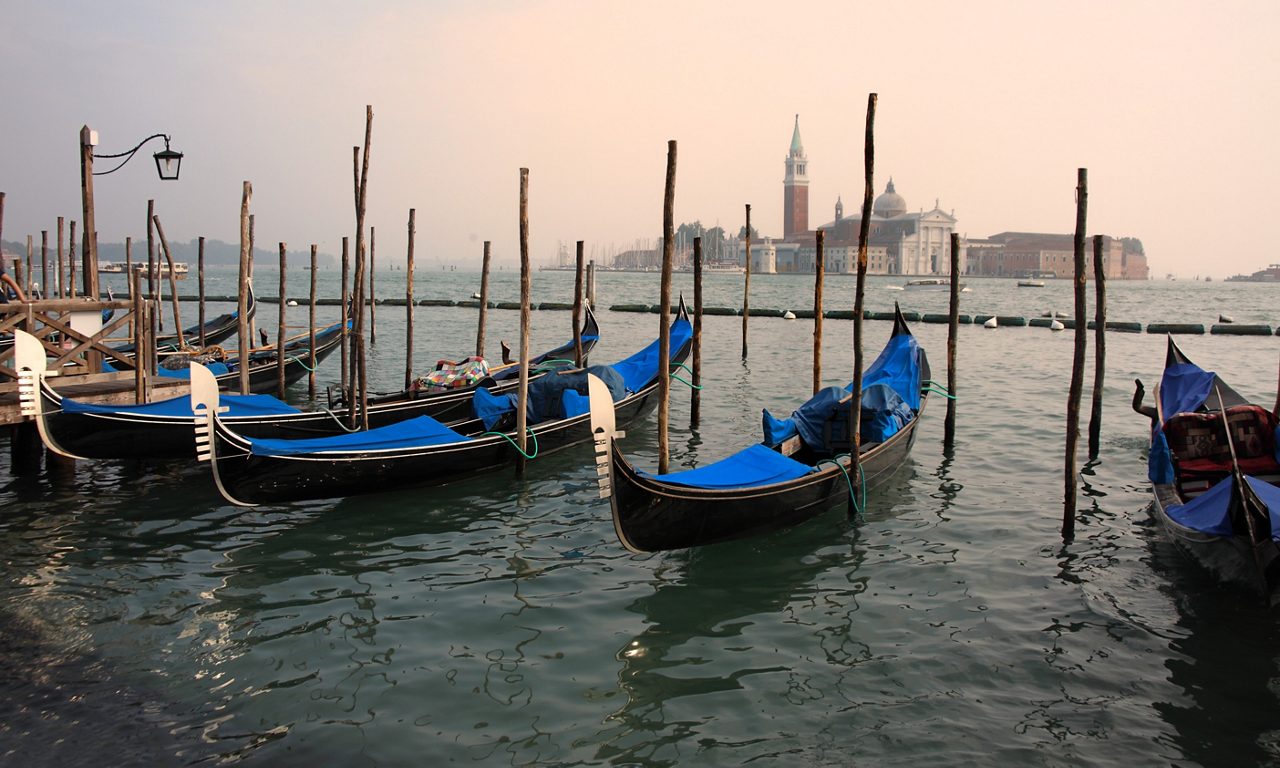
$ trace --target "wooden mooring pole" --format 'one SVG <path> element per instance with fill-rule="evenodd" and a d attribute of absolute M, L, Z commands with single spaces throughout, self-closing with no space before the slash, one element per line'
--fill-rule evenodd
<path fill-rule="evenodd" d="M 202 350 L 207 346 L 205 325 L 206 319 L 205 263 L 205 237 L 201 235 L 198 239 L 197 270 L 198 294 L 198 311 L 199 345 Z"/>
<path fill-rule="evenodd" d="M 1073 361 L 1067 409 L 1066 442 L 1064 462 L 1064 502 L 1062 522 L 1062 537 L 1065 542 L 1073 541 L 1077 490 L 1076 452 L 1079 436 L 1079 411 L 1082 394 L 1087 332 L 1085 317 L 1086 291 L 1085 242 L 1087 202 L 1087 169 L 1081 168 L 1078 172 L 1076 195 L 1076 227 L 1074 235 L 1074 277 L 1075 319 Z"/>
<path fill-rule="evenodd" d="M 349 278 L 350 270 L 349 238 L 344 236 L 342 240 L 341 261 L 341 307 L 340 316 L 342 323 L 340 355 L 341 372 L 340 377 L 340 388 L 349 407 L 352 394 L 349 381 L 351 339 L 348 321 L 352 318 L 354 309 L 350 292 Z"/>
<path fill-rule="evenodd" d="M 49 264 L 48 260 L 49 244 L 48 230 L 41 230 L 41 284 L 40 299 L 46 299 L 51 297 L 49 279 Z"/>
<path fill-rule="evenodd" d="M 65 260 L 64 247 L 64 217 L 58 216 L 57 221 L 57 295 L 59 299 L 66 298 L 66 287 L 64 279 Z"/>
<path fill-rule="evenodd" d="M 375 286 L 376 266 L 375 258 L 376 252 L 376 236 L 375 227 L 371 226 L 369 230 L 369 257 L 368 280 L 369 306 L 369 344 L 376 344 L 376 290 Z"/>
<path fill-rule="evenodd" d="M 669 139 L 668 144 L 663 213 L 663 246 L 660 285 L 659 338 L 657 371 L 658 375 L 658 474 L 667 474 L 669 467 L 670 357 L 670 329 L 672 264 L 674 256 L 674 201 L 677 160 L 677 142 Z M 744 333 L 744 358 L 745 354 L 745 337 Z"/>
<path fill-rule="evenodd" d="M 489 287 L 489 275 L 491 260 L 491 241 L 486 240 L 483 244 L 482 269 L 480 290 L 478 323 L 476 347 L 476 356 L 485 357 L 485 337 Z"/>
<path fill-rule="evenodd" d="M 1100 441 L 1102 414 L 1102 403 L 1105 371 L 1106 279 L 1103 254 L 1103 235 L 1095 235 L 1093 242 L 1093 261 L 1095 285 L 1095 356 L 1094 377 L 1089 428 L 1088 448 L 1090 461 L 1096 460 L 1100 452 Z"/>
<path fill-rule="evenodd" d="M 133 299 L 133 282 L 130 276 L 133 274 L 132 251 L 132 237 L 126 237 L 125 244 L 125 266 L 126 286 L 129 293 L 129 298 Z M 201 318 L 201 324 L 203 324 L 203 315 Z"/>
<path fill-rule="evenodd" d="M 584 241 L 578 240 L 576 244 L 575 279 L 572 319 L 573 329 L 575 367 L 580 368 L 584 367 L 584 357 L 581 330 L 584 270 Z"/>
<path fill-rule="evenodd" d="M 694 311 L 692 345 L 692 362 L 690 412 L 690 428 L 697 428 L 700 422 L 701 360 L 702 314 L 702 273 L 703 263 L 701 237 L 695 237 L 693 248 Z"/>
<path fill-rule="evenodd" d="M 745 204 L 745 254 L 744 287 L 742 314 L 742 357 L 744 361 L 748 356 L 748 324 L 750 312 L 749 298 L 751 269 L 751 204 Z"/>
<path fill-rule="evenodd" d="M 158 216 L 152 216 L 168 270 L 168 281 L 170 289 L 174 316 L 174 323 L 179 349 L 186 346 L 180 313 L 180 305 L 176 282 L 176 275 L 172 255 L 165 234 Z"/>
<path fill-rule="evenodd" d="M 318 244 L 313 243 L 310 247 L 310 273 L 308 327 L 309 346 L 308 381 L 308 398 L 314 402 L 316 395 L 316 342 L 315 333 L 316 329 L 317 269 L 317 258 Z"/>
<path fill-rule="evenodd" d="M 406 351 L 405 390 L 409 389 L 412 382 L 413 374 L 414 307 L 415 238 L 416 234 L 416 209 L 410 208 L 407 227 L 406 286 Z"/>
<path fill-rule="evenodd" d="M 283 401 L 285 395 L 285 362 L 286 314 L 287 295 L 286 291 L 287 257 L 286 243 L 282 241 L 279 245 L 279 253 L 278 320 L 276 350 L 277 364 L 277 397 Z"/>
<path fill-rule="evenodd" d="M 818 228 L 816 232 L 815 255 L 814 321 L 813 339 L 812 378 L 812 391 L 815 395 L 822 387 L 821 349 L 823 330 L 823 295 L 825 271 L 824 257 L 824 245 L 825 235 L 824 230 Z"/>
<path fill-rule="evenodd" d="M 239 390 L 242 395 L 249 393 L 249 368 L 247 364 L 250 348 L 247 295 L 249 276 L 250 251 L 249 228 L 249 211 L 252 195 L 252 187 L 250 182 L 245 180 L 242 189 L 242 202 L 240 216 L 240 245 L 238 293 L 238 346 L 241 363 L 239 370 Z"/>
<path fill-rule="evenodd" d="M 950 453 L 954 447 L 956 412 L 956 364 L 958 337 L 958 314 L 960 290 L 959 271 L 959 234 L 952 232 L 950 238 L 950 279 L 947 354 L 947 392 L 948 396 L 946 413 L 944 421 L 944 453 Z"/>
<path fill-rule="evenodd" d="M 76 294 L 76 282 L 75 278 L 76 274 L 75 266 L 76 246 L 76 238 L 77 224 L 75 220 L 68 221 L 69 232 L 67 258 L 67 298 L 75 298 Z"/>
<path fill-rule="evenodd" d="M 864 196 L 859 230 L 857 274 L 853 324 L 854 334 L 854 356 L 849 428 L 851 465 L 850 476 L 858 479 L 858 487 L 862 486 L 860 471 L 860 409 L 863 375 L 863 341 L 862 337 L 866 272 L 868 267 L 868 252 L 869 230 L 874 190 L 874 120 L 878 97 L 876 93 L 871 93 L 868 98 L 864 145 Z M 854 513 L 857 507 L 851 497 L 850 514 Z"/>
<path fill-rule="evenodd" d="M 519 371 L 517 405 L 517 444 L 516 471 L 517 477 L 523 477 L 526 465 L 527 445 L 527 406 L 529 375 L 529 353 L 530 291 L 531 284 L 529 250 L 528 193 L 528 168 L 521 168 L 519 184 L 520 290 L 520 316 Z"/>

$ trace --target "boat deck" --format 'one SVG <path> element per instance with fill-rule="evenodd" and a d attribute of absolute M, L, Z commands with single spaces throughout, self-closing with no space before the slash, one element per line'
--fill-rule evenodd
<path fill-rule="evenodd" d="M 99 374 L 95 376 L 57 377 L 48 380 L 59 393 L 82 402 L 97 404 L 131 404 L 135 402 L 135 382 L 133 373 Z M 23 422 L 17 391 L 0 393 L 0 425 L 12 425 Z M 152 401 L 187 394 L 191 391 L 187 380 L 171 379 L 162 379 L 151 384 Z M 82 381 L 90 377 L 93 381 Z"/>

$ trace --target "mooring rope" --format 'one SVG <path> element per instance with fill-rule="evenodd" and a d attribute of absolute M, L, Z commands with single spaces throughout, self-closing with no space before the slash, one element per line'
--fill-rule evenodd
<path fill-rule="evenodd" d="M 835 465 L 843 474 L 849 490 L 850 503 L 853 508 L 855 517 L 865 523 L 865 516 L 863 512 L 866 506 L 866 487 L 864 471 L 860 461 L 858 465 L 860 480 L 859 488 L 862 496 L 862 504 L 858 505 L 852 482 L 846 469 L 838 460 L 842 457 L 850 457 L 850 454 L 840 454 L 830 459 L 824 459 L 817 462 L 817 466 L 827 463 Z"/>
<path fill-rule="evenodd" d="M 684 384 L 692 389 L 701 391 L 703 389 L 703 385 L 696 385 L 678 376 L 674 373 L 669 373 L 669 378 Z M 674 366 L 680 369 L 687 371 L 692 375 L 692 371 L 684 363 L 674 363 Z"/>
<path fill-rule="evenodd" d="M 499 432 L 484 432 L 481 436 L 497 436 L 505 439 L 512 444 L 516 451 L 526 459 L 531 460 L 536 459 L 538 452 L 538 447 L 536 434 L 530 427 L 526 427 L 526 430 L 533 439 L 533 454 L 528 454 L 521 450 L 516 442 L 510 436 L 505 433 Z"/>

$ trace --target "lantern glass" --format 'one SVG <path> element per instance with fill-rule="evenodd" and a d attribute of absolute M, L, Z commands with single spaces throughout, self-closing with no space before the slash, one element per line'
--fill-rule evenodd
<path fill-rule="evenodd" d="M 179 176 L 181 161 L 184 154 L 173 151 L 166 146 L 166 149 L 154 154 L 158 174 L 161 180 L 177 180 Z"/>

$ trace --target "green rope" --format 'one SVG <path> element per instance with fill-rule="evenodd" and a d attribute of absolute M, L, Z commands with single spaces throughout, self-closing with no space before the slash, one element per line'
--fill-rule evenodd
<path fill-rule="evenodd" d="M 499 436 L 509 441 L 518 453 L 528 460 L 532 460 L 536 458 L 538 453 L 538 447 L 536 434 L 530 427 L 526 427 L 526 430 L 533 439 L 533 454 L 528 454 L 521 450 L 516 442 L 510 436 L 505 433 L 499 432 L 485 432 L 481 434 L 484 436 Z"/>
<path fill-rule="evenodd" d="M 948 399 L 953 400 L 957 399 L 956 396 L 950 394 L 944 390 L 932 388 L 933 387 L 926 387 L 921 391 L 934 393 L 942 396 Z"/>
<path fill-rule="evenodd" d="M 558 369 L 558 367 L 565 365 L 572 365 L 576 361 L 568 359 L 547 359 L 538 364 L 533 370 L 534 373 L 540 373 Z"/>
<path fill-rule="evenodd" d="M 290 356 L 286 359 L 296 362 L 300 365 L 306 370 L 310 372 L 314 372 L 318 366 L 314 367 L 310 367 L 305 364 L 301 359 L 295 356 Z"/>
<path fill-rule="evenodd" d="M 703 385 L 697 385 L 678 376 L 671 372 L 668 377 L 688 386 L 692 389 L 700 391 L 703 389 Z M 684 363 L 672 363 L 677 368 L 687 371 L 692 375 L 692 370 L 687 367 Z"/>
<path fill-rule="evenodd" d="M 859 487 L 861 491 L 862 499 L 861 507 L 857 502 L 856 495 L 851 480 L 847 471 L 838 459 L 842 457 L 848 457 L 850 454 L 840 454 L 831 459 L 825 459 L 817 462 L 818 467 L 826 463 L 831 463 L 842 472 L 849 490 L 850 503 L 853 508 L 855 517 L 864 522 L 865 518 L 863 511 L 866 506 L 866 490 L 865 475 L 860 461 L 858 465 L 860 480 Z"/>

